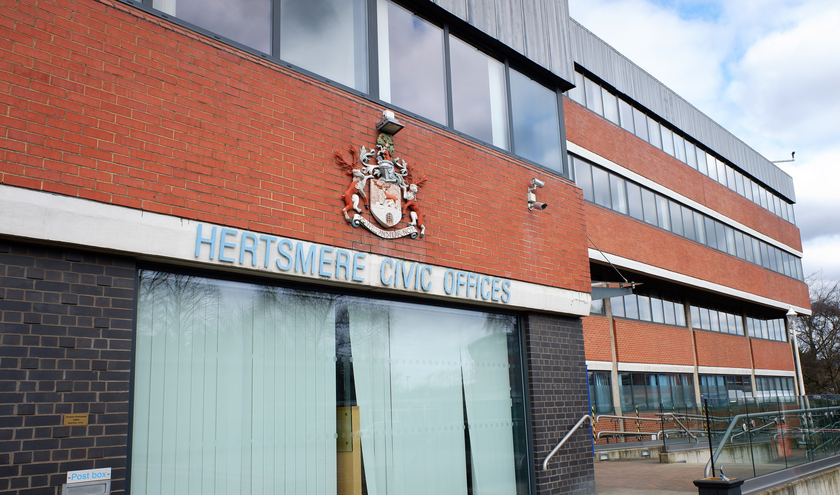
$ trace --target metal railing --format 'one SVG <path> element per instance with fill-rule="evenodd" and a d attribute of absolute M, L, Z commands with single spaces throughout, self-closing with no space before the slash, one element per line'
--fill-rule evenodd
<path fill-rule="evenodd" d="M 542 464 L 542 470 L 546 472 L 548 462 L 567 441 L 579 428 L 586 420 L 590 420 L 592 423 L 592 417 L 588 414 L 582 416 L 578 421 L 551 451 L 547 456 Z"/>
<path fill-rule="evenodd" d="M 733 416 L 725 432 L 718 443 L 717 447 L 712 454 L 704 469 L 704 477 L 712 476 L 712 467 L 728 442 L 731 443 L 734 438 L 745 433 L 750 434 L 756 433 L 770 425 L 782 425 L 786 423 L 784 417 L 802 414 L 805 419 L 802 423 L 804 427 L 796 428 L 789 428 L 789 430 L 807 436 L 822 431 L 807 424 L 813 413 L 822 411 L 831 412 L 840 412 L 840 406 L 833 406 L 829 407 L 809 407 L 794 409 L 786 409 L 763 412 L 744 413 Z M 752 418 L 763 418 L 772 417 L 772 422 L 759 428 L 751 428 Z M 733 435 L 733 431 L 738 423 L 743 420 L 746 430 Z M 817 449 L 809 447 L 808 453 Z"/>

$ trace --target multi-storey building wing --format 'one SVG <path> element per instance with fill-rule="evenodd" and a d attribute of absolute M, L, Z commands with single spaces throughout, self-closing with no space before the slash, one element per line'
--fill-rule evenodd
<path fill-rule="evenodd" d="M 703 397 L 771 397 L 797 393 L 796 355 L 783 319 L 787 311 L 809 312 L 791 178 L 573 21 L 564 0 L 391 0 L 17 0 L 0 5 L 0 475 L 0 492 L 48 495 L 98 482 L 114 493 L 503 493 L 507 494 L 594 493 L 591 434 L 582 428 L 542 467 L 554 445 L 584 414 L 652 409 L 654 404 L 695 404 Z"/>

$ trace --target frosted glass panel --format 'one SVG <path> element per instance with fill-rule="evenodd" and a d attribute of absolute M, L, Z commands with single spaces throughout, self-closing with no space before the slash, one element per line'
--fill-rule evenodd
<path fill-rule="evenodd" d="M 517 494 L 514 429 L 511 405 L 511 368 L 508 355 L 508 340 L 513 330 L 513 318 L 476 313 L 425 308 L 401 304 L 355 304 L 353 297 L 348 305 L 350 338 L 352 345 L 357 404 L 360 412 L 362 453 L 367 493 L 377 495 L 388 493 L 411 494 L 437 493 L 458 494 Z M 465 428 L 471 447 L 467 449 Z M 467 469 L 469 459 L 471 477 Z"/>
<path fill-rule="evenodd" d="M 332 298 L 273 288 L 204 279 L 189 276 L 142 271 L 137 329 L 134 414 L 132 444 L 132 491 L 147 494 L 168 493 L 307 494 L 336 493 L 335 328 Z"/>

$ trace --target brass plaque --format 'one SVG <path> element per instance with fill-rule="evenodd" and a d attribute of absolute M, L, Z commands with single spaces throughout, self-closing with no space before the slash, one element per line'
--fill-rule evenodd
<path fill-rule="evenodd" d="M 353 444 L 352 411 L 352 407 L 337 407 L 337 452 L 353 452 Z"/>
<path fill-rule="evenodd" d="M 89 414 L 85 413 L 81 413 L 79 414 L 65 414 L 63 417 L 63 426 L 73 426 L 88 425 Z"/>

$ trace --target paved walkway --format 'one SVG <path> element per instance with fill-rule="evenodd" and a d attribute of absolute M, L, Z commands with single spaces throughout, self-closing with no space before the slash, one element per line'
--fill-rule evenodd
<path fill-rule="evenodd" d="M 600 495 L 642 495 L 697 494 L 698 490 L 693 484 L 693 480 L 702 478 L 705 464 L 684 463 L 662 464 L 657 460 L 633 460 L 623 461 L 594 462 L 595 473 L 596 493 Z M 752 465 L 724 466 L 727 477 L 752 477 Z"/>

